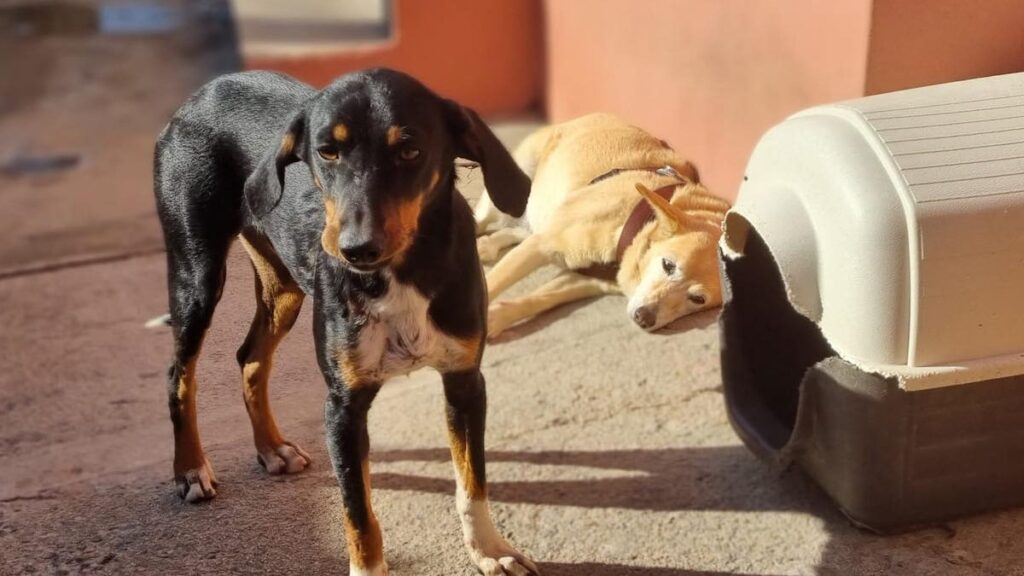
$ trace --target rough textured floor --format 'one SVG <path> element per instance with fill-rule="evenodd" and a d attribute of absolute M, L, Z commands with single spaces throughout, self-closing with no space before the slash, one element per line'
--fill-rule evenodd
<path fill-rule="evenodd" d="M 162 309 L 164 265 L 159 255 L 0 281 L 3 369 L 0 373 L 0 471 L 0 572 L 171 574 L 344 574 L 339 493 L 327 464 L 322 431 L 323 388 L 313 358 L 308 309 L 279 352 L 273 389 L 277 413 L 287 435 L 311 451 L 316 463 L 306 474 L 284 479 L 267 478 L 255 461 L 233 356 L 253 310 L 248 266 L 236 252 L 225 296 L 201 360 L 201 426 L 207 449 L 223 486 L 216 501 L 196 506 L 179 503 L 169 482 L 171 446 L 163 389 L 163 372 L 170 344 L 168 332 L 143 330 L 142 319 Z M 1021 574 L 1023 515 L 1020 511 L 981 516 L 897 537 L 877 537 L 852 529 L 815 487 L 796 471 L 777 477 L 739 445 L 726 421 L 719 385 L 714 327 L 664 338 L 645 335 L 627 325 L 622 298 L 605 298 L 515 330 L 487 350 L 484 369 L 490 383 L 489 454 L 491 489 L 498 526 L 541 563 L 546 574 L 598 575 L 765 574 Z M 454 488 L 447 452 L 439 380 L 424 370 L 385 386 L 371 413 L 374 496 L 394 574 L 472 574 L 462 550 L 451 495 Z"/>
<path fill-rule="evenodd" d="M 174 497 L 170 475 L 172 441 L 163 386 L 171 342 L 168 330 L 145 330 L 141 323 L 166 309 L 164 258 L 159 253 L 103 262 L 110 256 L 141 253 L 160 245 L 152 209 L 148 161 L 152 137 L 198 78 L 217 70 L 219 60 L 188 73 L 158 67 L 166 48 L 182 66 L 181 46 L 140 45 L 126 56 L 141 76 L 119 72 L 102 41 L 94 49 L 108 56 L 49 71 L 37 94 L 0 114 L 0 141 L 40 154 L 78 151 L 85 160 L 71 171 L 0 179 L 0 299 L 0 538 L 0 574 L 345 574 L 340 495 L 327 463 L 322 426 L 324 387 L 314 362 L 309 306 L 279 351 L 271 391 L 283 431 L 312 454 L 316 462 L 304 475 L 268 478 L 255 460 L 234 357 L 254 310 L 251 272 L 240 250 L 233 253 L 227 288 L 200 362 L 200 418 L 203 440 L 222 485 L 216 501 L 188 506 Z M 833 574 L 1024 575 L 1024 511 L 980 515 L 900 536 L 879 537 L 852 528 L 818 489 L 796 470 L 777 476 L 742 447 L 726 422 L 717 363 L 717 332 L 713 326 L 667 337 L 645 335 L 628 325 L 622 298 L 611 297 L 563 309 L 511 331 L 486 349 L 484 368 L 489 383 L 488 460 L 494 511 L 501 531 L 540 562 L 546 575 L 607 576 L 719 574 Z M 427 370 L 386 385 L 371 412 L 373 501 L 384 529 L 386 554 L 396 576 L 473 574 L 462 549 L 453 503 L 439 379 Z M 93 91 L 138 82 L 123 108 L 104 97 L 71 99 L 86 106 L 77 116 L 60 105 L 63 88 L 84 86 Z M 60 109 L 60 135 L 28 129 Z M 505 141 L 516 142 L 530 124 L 503 128 Z M 463 181 L 469 196 L 479 193 L 479 172 Z M 90 264 L 44 270 L 54 263 L 91 260 Z M 84 67 L 98 80 L 73 79 Z"/>

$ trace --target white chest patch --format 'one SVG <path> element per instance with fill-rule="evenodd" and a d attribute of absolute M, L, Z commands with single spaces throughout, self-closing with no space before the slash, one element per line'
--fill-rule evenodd
<path fill-rule="evenodd" d="M 450 371 L 468 368 L 475 360 L 477 345 L 471 340 L 462 340 L 439 331 L 428 315 L 429 301 L 414 287 L 391 280 L 386 294 L 369 302 L 365 311 L 367 320 L 360 333 L 355 359 L 362 377 L 379 382 L 396 375 L 406 374 L 422 367 L 429 366 L 441 371 Z"/>

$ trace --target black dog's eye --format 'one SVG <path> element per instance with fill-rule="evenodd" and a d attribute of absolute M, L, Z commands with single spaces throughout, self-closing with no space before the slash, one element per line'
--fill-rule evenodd
<path fill-rule="evenodd" d="M 399 158 L 403 161 L 409 162 L 417 159 L 420 155 L 420 150 L 412 147 L 406 147 L 401 149 L 399 153 Z"/>
<path fill-rule="evenodd" d="M 688 294 L 688 299 L 693 303 L 697 305 L 704 305 L 706 301 L 704 294 L 694 293 Z"/>
<path fill-rule="evenodd" d="M 318 155 L 323 159 L 329 161 L 333 161 L 339 159 L 339 154 L 337 150 L 333 148 L 329 147 L 322 147 L 317 150 Z"/>
<path fill-rule="evenodd" d="M 677 267 L 675 262 L 666 258 L 662 258 L 662 267 L 666 275 L 670 275 L 674 273 Z"/>

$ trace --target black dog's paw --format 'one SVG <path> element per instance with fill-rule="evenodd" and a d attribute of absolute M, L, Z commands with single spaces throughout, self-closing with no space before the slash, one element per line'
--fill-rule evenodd
<path fill-rule="evenodd" d="M 304 470 L 312 463 L 312 459 L 301 447 L 288 441 L 284 441 L 276 447 L 269 446 L 258 450 L 257 460 L 270 475 L 291 474 L 299 473 Z"/>
<path fill-rule="evenodd" d="M 175 480 L 178 495 L 187 502 L 196 503 L 214 498 L 217 494 L 216 489 L 218 482 L 209 461 L 204 457 L 200 466 L 187 470 L 180 474 L 176 474 Z"/>

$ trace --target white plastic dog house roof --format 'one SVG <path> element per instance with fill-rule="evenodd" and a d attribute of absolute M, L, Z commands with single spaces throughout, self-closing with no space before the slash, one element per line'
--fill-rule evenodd
<path fill-rule="evenodd" d="M 737 215 L 757 229 L 776 259 L 794 308 L 818 324 L 837 353 L 865 369 L 899 377 L 907 389 L 920 389 L 1024 373 L 1024 73 L 897 92 L 810 109 L 796 114 L 768 132 L 755 148 L 736 204 L 726 224 L 723 247 L 727 255 L 745 226 Z"/>

